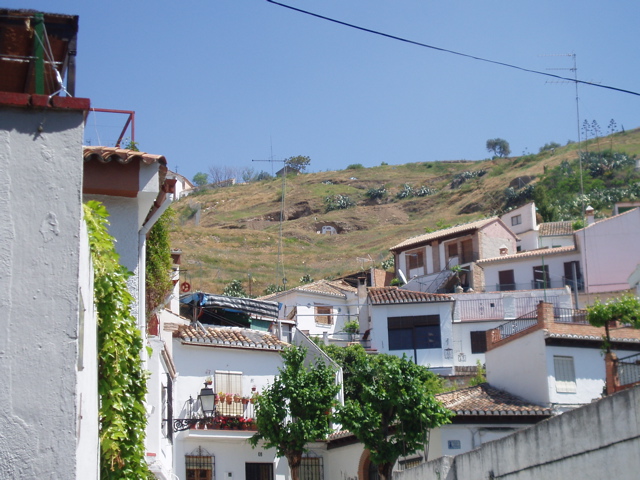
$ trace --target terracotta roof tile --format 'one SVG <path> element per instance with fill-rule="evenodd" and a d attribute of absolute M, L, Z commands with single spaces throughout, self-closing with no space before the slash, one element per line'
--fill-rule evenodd
<path fill-rule="evenodd" d="M 432 302 L 454 301 L 451 296 L 444 294 L 436 294 L 406 290 L 395 287 L 382 287 L 378 288 L 368 288 L 368 297 L 373 305 L 398 304 Z"/>
<path fill-rule="evenodd" d="M 573 229 L 573 225 L 571 221 L 559 221 L 557 222 L 551 222 L 541 223 L 539 226 L 539 236 L 555 236 L 572 235 L 574 231 Z"/>
<path fill-rule="evenodd" d="M 497 220 L 499 220 L 497 216 L 492 218 L 484 219 L 472 222 L 425 234 L 410 238 L 389 249 L 391 251 L 402 250 L 412 246 L 426 243 L 446 236 L 455 235 L 475 230 Z"/>
<path fill-rule="evenodd" d="M 111 161 L 116 161 L 122 164 L 127 164 L 136 159 L 148 164 L 159 163 L 166 166 L 167 162 L 165 157 L 161 155 L 155 155 L 133 150 L 114 147 L 92 146 L 85 146 L 83 149 L 83 157 L 85 161 L 95 160 L 103 163 L 107 163 Z"/>
<path fill-rule="evenodd" d="M 545 336 L 548 338 L 558 338 L 578 340 L 588 340 L 600 342 L 605 334 L 605 328 L 582 324 L 556 322 L 545 329 Z M 631 343 L 640 343 L 640 330 L 625 326 L 621 326 L 616 328 L 610 328 L 610 338 L 612 342 Z"/>
<path fill-rule="evenodd" d="M 279 340 L 277 337 L 267 332 L 237 327 L 216 327 L 206 326 L 202 327 L 186 326 L 180 326 L 174 334 L 185 343 L 194 344 L 201 344 L 225 347 L 247 348 L 273 350 L 279 351 L 285 348 L 288 344 Z"/>
<path fill-rule="evenodd" d="M 548 416 L 552 415 L 552 409 L 546 408 L 529 402 L 519 397 L 493 387 L 486 383 L 479 385 L 441 394 L 436 395 L 436 399 L 443 403 L 445 407 L 459 415 L 532 415 L 537 416 L 539 415 Z"/>
<path fill-rule="evenodd" d="M 481 264 L 497 262 L 509 260 L 516 260 L 526 258 L 531 258 L 539 256 L 545 256 L 568 253 L 578 250 L 575 246 L 562 246 L 564 247 L 545 248 L 530 250 L 512 254 L 478 260 L 476 263 Z"/>

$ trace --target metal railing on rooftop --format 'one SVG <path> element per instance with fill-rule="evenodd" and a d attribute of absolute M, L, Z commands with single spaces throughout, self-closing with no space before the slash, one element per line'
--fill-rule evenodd
<path fill-rule="evenodd" d="M 618 375 L 620 386 L 629 385 L 635 383 L 640 382 L 640 354 L 636 354 L 618 360 Z"/>
<path fill-rule="evenodd" d="M 513 320 L 504 323 L 492 330 L 493 339 L 492 339 L 493 343 L 503 340 L 532 327 L 538 324 L 537 313 L 533 311 Z"/>
<path fill-rule="evenodd" d="M 554 307 L 554 323 L 574 324 L 589 325 L 587 318 L 587 312 L 586 310 L 567 308 Z"/>

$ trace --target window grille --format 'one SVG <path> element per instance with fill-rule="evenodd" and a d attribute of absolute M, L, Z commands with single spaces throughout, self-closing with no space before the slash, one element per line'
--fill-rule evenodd
<path fill-rule="evenodd" d="M 186 480 L 215 480 L 214 471 L 214 456 L 209 453 L 209 452 L 201 447 L 198 448 L 185 457 L 186 475 Z"/>
<path fill-rule="evenodd" d="M 274 480 L 273 471 L 273 464 L 269 463 L 245 463 L 245 478 L 249 480 Z"/>
<path fill-rule="evenodd" d="M 310 453 L 302 457 L 300 466 L 299 471 L 299 476 L 300 480 L 323 480 L 323 457 L 313 455 L 313 453 Z"/>

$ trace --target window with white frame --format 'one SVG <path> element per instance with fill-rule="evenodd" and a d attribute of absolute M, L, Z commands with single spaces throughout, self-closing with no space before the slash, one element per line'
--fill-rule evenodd
<path fill-rule="evenodd" d="M 576 384 L 576 380 L 574 364 L 574 358 L 570 356 L 554 356 L 554 366 L 556 390 L 559 393 L 574 393 L 577 391 Z"/>

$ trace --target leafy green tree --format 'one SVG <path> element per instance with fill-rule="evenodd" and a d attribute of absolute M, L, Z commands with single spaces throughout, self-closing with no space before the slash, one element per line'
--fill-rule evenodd
<path fill-rule="evenodd" d="M 242 298 L 247 298 L 248 296 L 242 285 L 241 280 L 235 279 L 228 283 L 223 290 L 223 295 L 228 296 Z"/>
<path fill-rule="evenodd" d="M 307 350 L 302 347 L 291 346 L 282 353 L 284 364 L 274 382 L 257 396 L 256 407 L 256 421 L 258 432 L 248 440 L 254 448 L 262 441 L 264 448 L 275 448 L 278 456 L 283 456 L 287 458 L 293 480 L 299 480 L 299 467 L 308 442 L 327 437 L 331 432 L 332 410 L 341 387 L 335 383 L 335 372 L 320 360 L 313 365 L 305 366 Z"/>
<path fill-rule="evenodd" d="M 311 161 L 310 157 L 306 156 L 296 156 L 285 159 L 285 165 L 293 168 L 301 172 L 304 172 Z"/>
<path fill-rule="evenodd" d="M 197 186 L 203 186 L 209 183 L 209 176 L 207 173 L 201 172 L 197 172 L 192 179 L 192 182 Z"/>
<path fill-rule="evenodd" d="M 339 411 L 338 418 L 343 427 L 353 433 L 356 437 L 371 453 L 371 460 L 377 467 L 381 480 L 390 480 L 393 466 L 399 457 L 423 449 L 427 441 L 428 430 L 449 422 L 452 413 L 434 398 L 434 394 L 442 390 L 441 380 L 427 369 L 412 362 L 406 357 L 399 357 L 383 354 L 369 356 L 359 344 L 338 350 L 334 349 L 327 350 L 343 368 L 345 404 Z"/>
<path fill-rule="evenodd" d="M 598 299 L 593 305 L 587 307 L 587 319 L 591 325 L 598 327 L 605 327 L 606 332 L 605 347 L 606 351 L 610 352 L 609 323 L 616 320 L 623 324 L 631 325 L 635 329 L 640 329 L 640 299 L 631 295 L 626 295 L 619 298 L 610 300 L 605 303 L 601 303 Z"/>
<path fill-rule="evenodd" d="M 505 157 L 509 156 L 511 152 L 509 144 L 506 140 L 500 138 L 491 139 L 487 140 L 486 145 L 487 151 L 491 152 L 500 157 Z"/>

